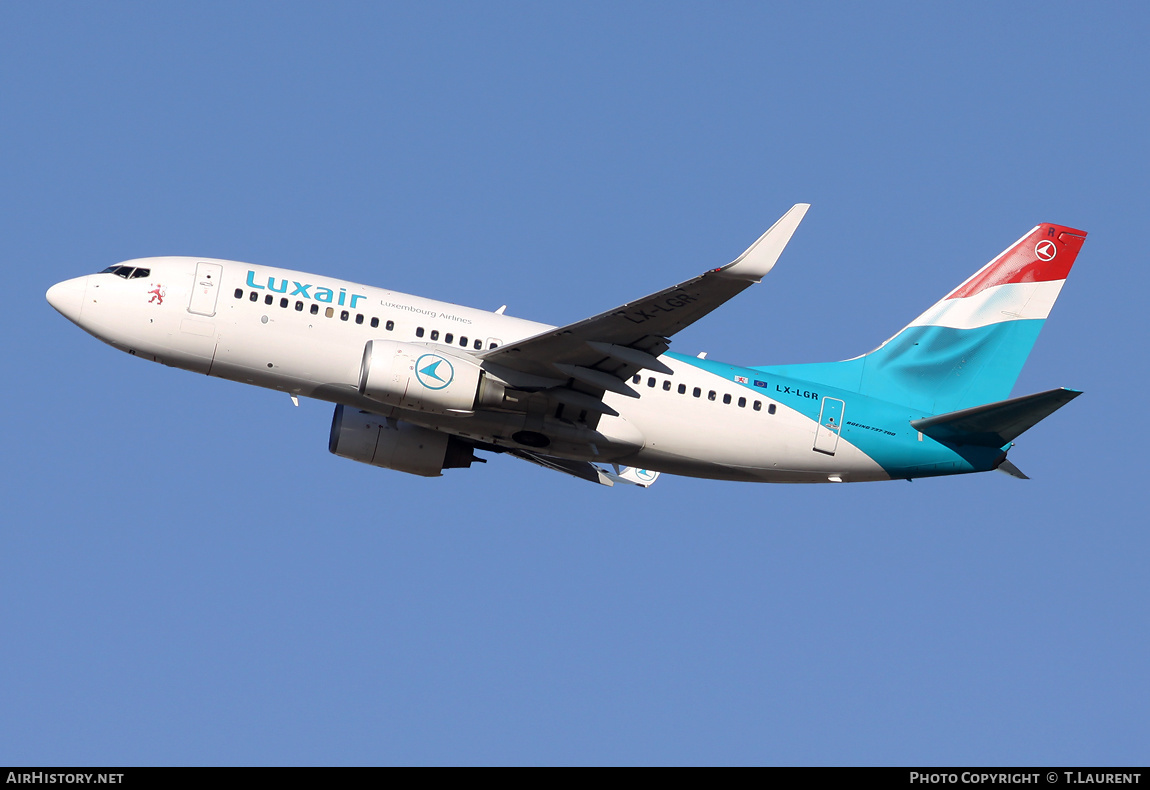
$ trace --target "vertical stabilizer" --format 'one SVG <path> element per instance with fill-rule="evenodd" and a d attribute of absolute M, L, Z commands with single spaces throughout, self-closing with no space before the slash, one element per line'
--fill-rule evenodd
<path fill-rule="evenodd" d="M 1007 398 L 1058 295 L 1086 237 L 1086 232 L 1052 224 L 1038 225 L 873 352 L 844 362 L 762 368 L 784 375 L 822 383 L 909 406 L 935 414 L 951 412 Z"/>

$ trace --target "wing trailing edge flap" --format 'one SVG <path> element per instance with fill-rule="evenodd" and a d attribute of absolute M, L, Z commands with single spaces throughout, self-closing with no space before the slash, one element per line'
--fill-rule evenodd
<path fill-rule="evenodd" d="M 606 404 L 599 397 L 563 387 L 557 387 L 543 391 L 546 395 L 563 404 L 588 411 L 611 416 L 619 416 L 619 412 Z"/>
<path fill-rule="evenodd" d="M 645 369 L 668 375 L 672 374 L 672 369 L 660 361 L 656 356 L 634 347 L 628 346 L 622 346 L 594 341 L 587 341 L 587 345 L 594 350 L 598 351 L 611 358 L 634 366 L 640 369 Z"/>
<path fill-rule="evenodd" d="M 514 456 L 546 468 L 565 473 L 583 480 L 608 486 L 613 486 L 615 481 L 610 473 L 589 462 L 561 459 L 521 450 L 516 449 L 505 451 Z"/>
<path fill-rule="evenodd" d="M 1060 388 L 1039 393 L 1006 400 L 923 419 L 912 420 L 910 424 L 917 430 L 934 439 L 956 445 L 969 445 L 991 447 L 1002 447 L 1082 393 L 1076 390 Z"/>

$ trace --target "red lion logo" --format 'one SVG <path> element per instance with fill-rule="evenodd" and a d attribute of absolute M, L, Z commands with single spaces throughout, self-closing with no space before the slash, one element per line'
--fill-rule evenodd
<path fill-rule="evenodd" d="M 157 283 L 154 288 L 147 292 L 152 295 L 148 302 L 149 304 L 154 303 L 162 305 L 164 296 L 166 295 L 166 291 L 163 290 L 163 286 Z"/>

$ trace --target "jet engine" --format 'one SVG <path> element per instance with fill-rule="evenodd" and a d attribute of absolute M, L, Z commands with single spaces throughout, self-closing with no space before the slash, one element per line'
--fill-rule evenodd
<path fill-rule="evenodd" d="M 454 436 L 375 414 L 345 407 L 341 404 L 335 407 L 329 441 L 329 451 L 338 456 L 384 468 L 388 468 L 426 477 L 441 476 L 443 468 L 468 468 L 472 462 L 486 462 L 474 456 L 472 446 Z"/>
<path fill-rule="evenodd" d="M 504 386 L 489 376 L 475 361 L 431 347 L 386 340 L 372 340 L 365 345 L 358 385 L 359 392 L 369 398 L 398 408 L 431 412 L 472 411 L 478 406 L 497 407 L 502 405 L 505 393 Z"/>

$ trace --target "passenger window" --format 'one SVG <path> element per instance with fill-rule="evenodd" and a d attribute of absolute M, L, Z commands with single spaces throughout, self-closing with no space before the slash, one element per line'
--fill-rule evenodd
<path fill-rule="evenodd" d="M 252 302 L 257 302 L 258 300 L 258 293 L 254 291 L 253 290 L 250 294 L 249 300 Z"/>
<path fill-rule="evenodd" d="M 295 310 L 298 311 L 303 311 L 304 305 L 305 304 L 301 301 L 297 300 L 295 304 Z"/>
<path fill-rule="evenodd" d="M 343 310 L 340 315 L 341 321 L 345 321 L 349 320 L 350 315 L 348 310 Z"/>
<path fill-rule="evenodd" d="M 761 409 L 761 402 L 759 401 L 754 401 L 753 405 L 753 409 L 756 411 L 760 411 Z"/>
<path fill-rule="evenodd" d="M 491 342 L 489 345 L 489 350 L 497 348 L 500 344 L 497 342 Z"/>
<path fill-rule="evenodd" d="M 632 381 L 635 384 L 640 384 L 641 382 L 641 375 L 637 374 L 633 376 Z"/>
<path fill-rule="evenodd" d="M 364 317 L 362 314 L 358 314 L 357 313 L 355 322 L 359 325 L 362 325 L 364 321 Z"/>
<path fill-rule="evenodd" d="M 677 390 L 679 395 L 680 394 L 685 394 L 686 392 L 686 388 L 685 384 L 679 384 Z"/>
<path fill-rule="evenodd" d="M 317 315 L 319 311 L 319 307 L 317 303 L 313 303 L 310 308 L 310 313 L 313 315 Z"/>
<path fill-rule="evenodd" d="M 394 330 L 394 323 L 391 319 L 386 322 L 385 328 L 388 332 Z"/>
<path fill-rule="evenodd" d="M 663 383 L 663 390 L 666 391 L 670 391 L 672 386 L 670 381 L 666 379 Z"/>
<path fill-rule="evenodd" d="M 243 289 L 241 288 L 236 288 L 234 294 L 235 298 L 240 299 L 243 297 Z"/>
<path fill-rule="evenodd" d="M 654 388 L 656 384 L 656 380 L 652 377 L 648 378 L 647 386 L 651 388 Z"/>
<path fill-rule="evenodd" d="M 481 350 L 482 348 L 482 341 L 479 339 L 475 339 L 474 342 L 473 346 L 475 350 Z"/>
<path fill-rule="evenodd" d="M 439 330 L 432 330 L 430 334 L 430 340 L 435 341 L 439 339 Z"/>
<path fill-rule="evenodd" d="M 287 308 L 289 304 L 289 300 L 286 298 L 281 298 L 280 301 L 280 307 L 283 308 Z"/>
<path fill-rule="evenodd" d="M 325 317 L 330 318 L 334 317 L 334 308 L 329 306 L 325 310 Z"/>
<path fill-rule="evenodd" d="M 453 333 L 447 333 L 444 337 L 444 342 L 448 344 L 453 343 L 454 339 Z"/>
<path fill-rule="evenodd" d="M 732 396 L 729 394 L 724 394 L 723 399 L 723 403 L 729 405 L 732 401 Z"/>
<path fill-rule="evenodd" d="M 467 337 L 461 335 L 459 343 L 461 347 L 467 347 L 468 343 L 468 341 Z"/>
<path fill-rule="evenodd" d="M 698 398 L 701 396 L 701 389 L 697 387 L 695 387 L 692 393 L 693 397 Z"/>
<path fill-rule="evenodd" d="M 772 415 L 776 413 L 776 404 L 772 403 L 768 405 L 768 413 Z"/>
<path fill-rule="evenodd" d="M 416 332 L 416 337 L 421 338 L 424 336 L 424 328 L 422 327 L 417 327 Z"/>
<path fill-rule="evenodd" d="M 377 328 L 379 324 L 379 320 L 376 316 L 371 319 L 370 326 L 373 328 Z"/>
<path fill-rule="evenodd" d="M 745 408 L 747 402 L 745 397 L 740 397 L 738 401 L 738 406 L 741 408 Z"/>
<path fill-rule="evenodd" d="M 273 303 L 274 299 L 275 298 L 271 295 L 269 294 L 265 296 L 265 304 L 270 305 Z"/>
<path fill-rule="evenodd" d="M 708 400 L 712 401 L 716 401 L 717 394 L 714 390 L 708 392 Z"/>

